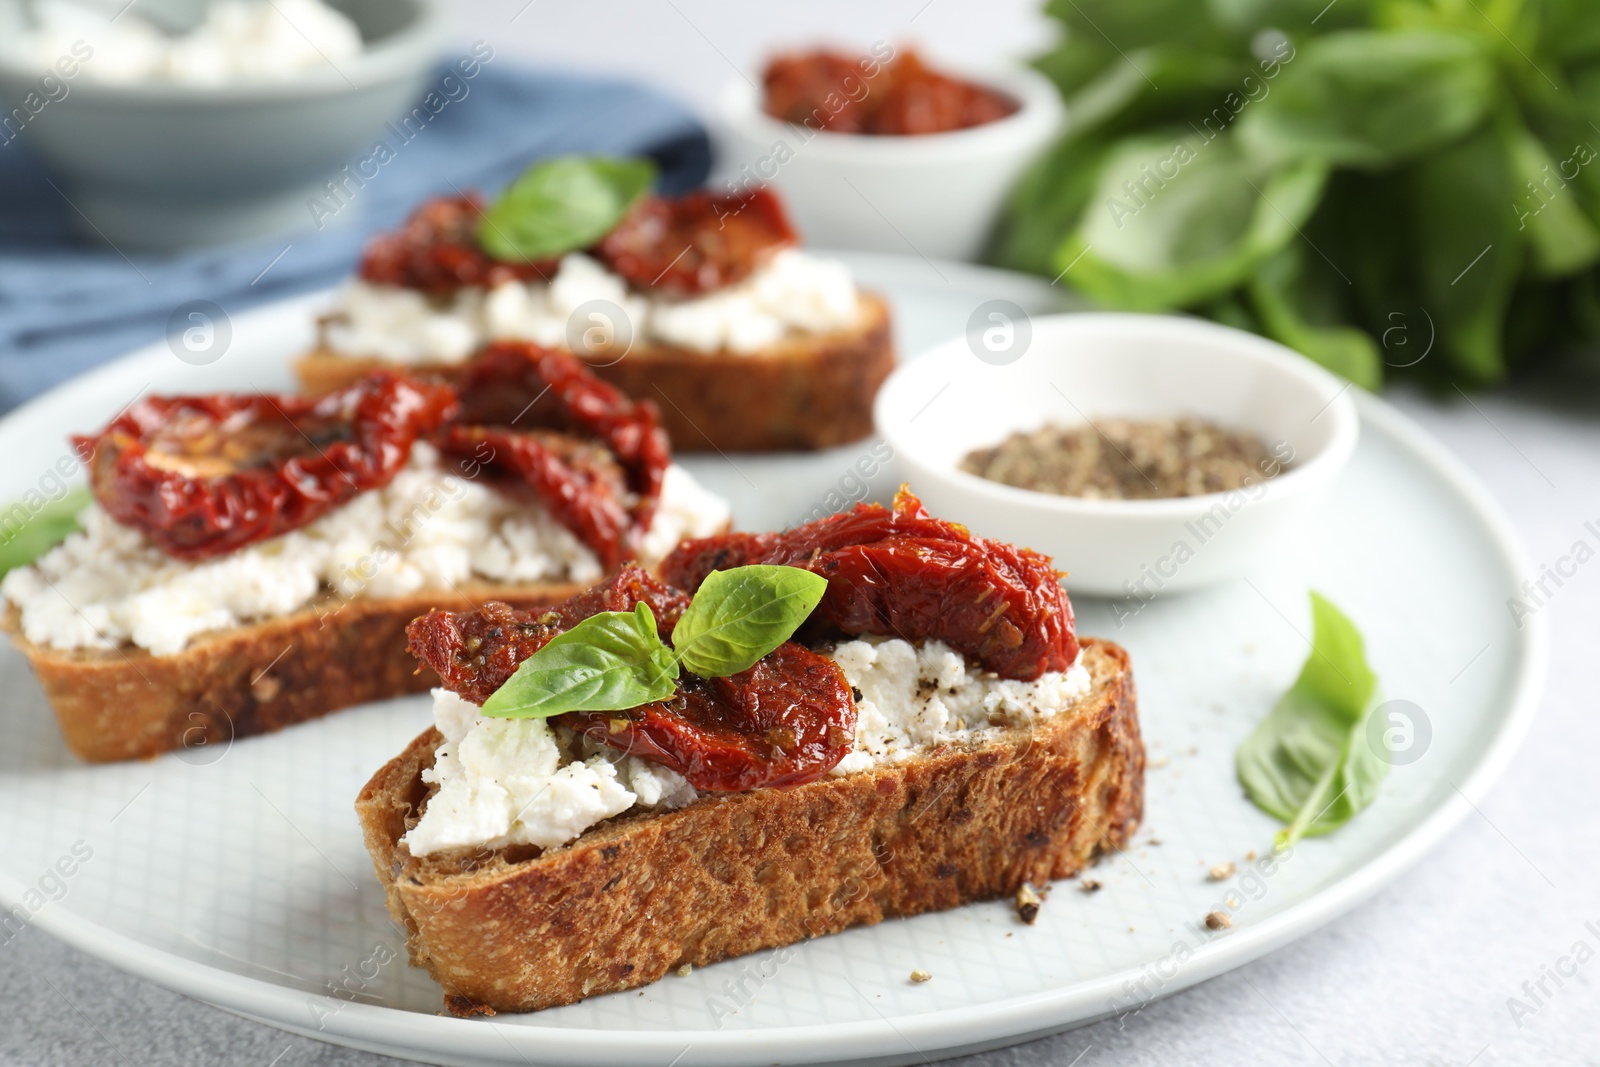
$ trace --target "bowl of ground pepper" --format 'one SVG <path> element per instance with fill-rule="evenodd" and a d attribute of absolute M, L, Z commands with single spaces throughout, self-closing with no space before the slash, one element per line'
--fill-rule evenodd
<path fill-rule="evenodd" d="M 1024 544 L 1054 556 L 1074 593 L 1147 601 L 1159 595 L 1239 578 L 1284 546 L 1320 502 L 1355 448 L 1360 422 L 1348 384 L 1285 347 L 1244 331 L 1178 316 L 1090 313 L 1034 318 L 1026 351 L 1006 362 L 967 337 L 953 339 L 899 367 L 879 392 L 874 415 L 904 477 L 934 513 L 964 516 L 978 535 Z"/>

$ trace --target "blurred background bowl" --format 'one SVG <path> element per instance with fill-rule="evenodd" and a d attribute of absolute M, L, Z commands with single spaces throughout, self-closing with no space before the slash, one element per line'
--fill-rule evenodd
<path fill-rule="evenodd" d="M 1274 341 L 1202 320 L 1169 316 L 1085 312 L 1033 318 L 1028 345 L 1016 361 L 998 366 L 977 357 L 969 337 L 954 338 L 898 368 L 879 392 L 874 410 L 878 429 L 894 449 L 899 472 L 932 513 L 965 522 L 977 534 L 1032 547 L 1053 556 L 1071 592 L 1146 599 L 1158 594 L 1200 587 L 1244 575 L 1292 536 L 1350 457 L 1358 437 L 1358 415 L 1347 384 Z M 1256 434 L 1290 462 L 1286 471 L 1236 492 L 1151 500 L 1090 499 L 1059 496 L 1000 484 L 958 469 L 968 452 L 996 444 L 1014 432 L 1109 418 L 1153 419 L 1187 415 Z"/>
<path fill-rule="evenodd" d="M 1000 90 L 1021 104 L 1018 111 L 999 121 L 951 132 L 904 136 L 872 136 L 800 129 L 763 112 L 761 89 L 741 79 L 728 85 L 722 94 L 717 122 L 717 175 L 743 189 L 749 173 L 755 185 L 767 180 L 782 193 L 807 243 L 815 246 L 913 254 L 940 259 L 975 260 L 980 256 L 1006 197 L 1026 166 L 1061 132 L 1064 114 L 1058 90 L 1043 76 L 1024 66 L 983 72 L 941 62 L 932 65 L 940 71 Z M 780 143 L 792 151 L 792 158 L 780 163 L 774 153 Z"/>
<path fill-rule="evenodd" d="M 131 248 L 171 249 L 243 239 L 311 224 L 308 200 L 384 126 L 417 100 L 438 62 L 445 39 L 445 18 L 439 0 L 329 0 L 359 26 L 365 47 L 360 55 L 276 81 L 206 87 L 158 83 L 103 85 L 82 72 L 66 82 L 68 94 L 26 125 L 22 135 L 60 180 L 73 206 L 72 218 L 86 238 Z M 10 55 L 0 56 L 0 94 L 8 113 L 38 88 L 46 69 L 36 69 Z M 19 34 L 28 23 L 25 0 L 0 0 L 0 38 Z"/>

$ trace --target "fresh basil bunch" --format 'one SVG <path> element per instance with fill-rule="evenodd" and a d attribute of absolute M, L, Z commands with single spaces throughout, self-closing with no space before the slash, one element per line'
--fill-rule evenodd
<path fill-rule="evenodd" d="M 563 632 L 518 666 L 517 671 L 483 705 L 484 715 L 505 718 L 542 718 L 573 711 L 620 711 L 671 698 L 682 668 L 709 679 L 743 672 L 790 638 L 821 600 L 827 588 L 827 579 L 797 567 L 753 565 L 710 573 L 675 626 L 670 648 L 660 638 L 652 610 L 641 601 L 632 612 L 602 612 Z"/>
<path fill-rule="evenodd" d="M 478 242 L 489 254 L 506 261 L 530 261 L 552 257 L 588 247 L 615 228 L 631 206 L 652 186 L 658 171 L 649 159 L 567 156 L 534 163 L 487 208 L 478 228 Z"/>
<path fill-rule="evenodd" d="M 1036 62 L 1067 97 L 1070 131 L 1019 184 L 992 252 L 997 263 L 1055 277 L 1105 305 L 1138 310 L 1190 310 L 1273 337 L 1369 389 L 1381 384 L 1386 363 L 1468 386 L 1498 382 L 1520 357 L 1600 337 L 1600 12 L 1593 0 L 1338 0 L 1049 0 L 1047 11 L 1066 26 L 1064 43 Z"/>

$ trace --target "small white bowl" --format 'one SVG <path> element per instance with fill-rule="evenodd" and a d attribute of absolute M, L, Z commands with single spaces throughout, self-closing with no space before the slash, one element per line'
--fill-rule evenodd
<path fill-rule="evenodd" d="M 974 260 L 979 257 L 1009 192 L 1026 166 L 1061 132 L 1064 114 L 1058 91 L 1047 78 L 1027 68 L 971 72 L 939 62 L 938 69 L 1002 91 L 1020 104 L 1019 110 L 999 121 L 958 131 L 926 135 L 884 136 L 832 133 L 788 124 L 763 112 L 761 89 L 740 79 L 723 91 L 718 119 L 718 178 L 742 190 L 747 185 L 771 184 L 781 192 L 808 245 L 913 254 L 936 259 Z"/>
<path fill-rule="evenodd" d="M 9 108 L 21 105 L 48 75 L 62 94 L 23 128 L 19 134 L 57 175 L 73 208 L 68 215 L 86 239 L 128 248 L 173 249 L 243 240 L 282 230 L 322 228 L 309 203 L 333 203 L 325 184 L 378 140 L 395 141 L 384 129 L 385 120 L 399 121 L 421 98 L 424 85 L 445 73 L 437 68 L 449 28 L 445 0 L 330 0 L 359 26 L 366 46 L 360 55 L 276 81 L 243 82 L 211 87 L 155 82 L 122 85 L 95 81 L 87 71 L 94 61 L 43 70 L 0 49 L 0 99 Z M 24 0 L 0 0 L 0 41 L 28 26 Z M 353 191 L 350 177 L 341 177 L 346 193 Z"/>
<path fill-rule="evenodd" d="M 877 427 L 893 448 L 901 475 L 934 515 L 965 523 L 977 534 L 1032 547 L 1053 556 L 1071 592 L 1146 600 L 1163 593 L 1205 586 L 1243 575 L 1292 537 L 1294 524 L 1314 507 L 1349 458 L 1358 438 L 1358 415 L 1347 384 L 1284 346 L 1251 334 L 1200 320 L 1173 316 L 1088 313 L 1055 315 L 1016 324 L 1015 344 L 1024 351 L 1011 362 L 999 366 L 976 338 L 957 337 L 900 366 L 883 386 L 874 404 Z M 1006 486 L 958 469 L 970 450 L 995 444 L 1013 432 L 1115 417 L 1146 418 L 1191 415 L 1258 434 L 1269 447 L 1287 451 L 1288 469 L 1238 491 L 1160 500 L 1102 500 L 1065 497 Z"/>

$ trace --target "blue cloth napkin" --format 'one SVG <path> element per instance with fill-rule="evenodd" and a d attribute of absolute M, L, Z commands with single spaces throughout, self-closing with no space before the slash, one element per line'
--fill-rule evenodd
<path fill-rule="evenodd" d="M 536 157 L 573 152 L 651 155 L 662 165 L 662 188 L 675 193 L 704 182 L 711 160 L 707 135 L 688 109 L 640 85 L 496 65 L 484 67 L 466 96 L 449 104 L 339 209 L 336 220 L 320 231 L 309 228 L 254 242 L 178 253 L 146 254 L 92 248 L 73 237 L 72 208 L 47 180 L 45 170 L 25 148 L 25 136 L 0 148 L 0 411 L 76 374 L 163 336 L 169 315 L 178 304 L 195 299 L 212 300 L 232 315 L 254 304 L 333 284 L 351 272 L 369 235 L 395 225 L 426 197 L 461 190 L 498 191 Z M 350 157 L 352 166 L 371 151 L 368 144 Z"/>

